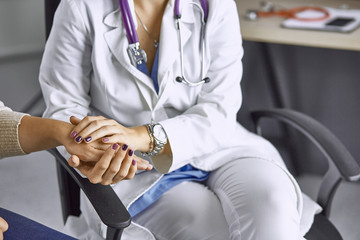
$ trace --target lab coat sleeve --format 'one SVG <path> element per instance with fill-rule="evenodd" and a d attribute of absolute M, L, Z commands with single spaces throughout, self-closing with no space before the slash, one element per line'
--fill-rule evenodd
<path fill-rule="evenodd" d="M 90 85 L 91 63 L 91 47 L 87 29 L 82 19 L 78 7 L 73 0 L 62 0 L 55 15 L 53 27 L 46 45 L 40 69 L 40 74 L 39 79 L 47 108 L 42 116 L 67 121 L 69 121 L 69 116 L 73 115 L 81 118 L 89 114 L 90 96 L 89 97 Z"/>
<path fill-rule="evenodd" d="M 209 1 L 210 9 L 206 32 L 207 53 L 210 53 L 210 65 L 206 75 L 212 80 L 208 83 L 203 85 L 202 89 L 197 99 L 197 103 L 188 109 L 182 114 L 176 117 L 169 119 L 160 122 L 166 131 L 172 151 L 172 158 L 170 159 L 161 155 L 153 157 L 152 161 L 157 169 L 162 172 L 169 172 L 194 161 L 202 158 L 206 162 L 208 156 L 225 148 L 228 148 L 235 144 L 232 140 L 234 132 L 237 127 L 236 115 L 241 105 L 242 97 L 240 86 L 240 82 L 242 75 L 242 64 L 241 60 L 243 55 L 242 41 L 240 31 L 239 19 L 235 2 L 228 0 L 215 0 Z"/>

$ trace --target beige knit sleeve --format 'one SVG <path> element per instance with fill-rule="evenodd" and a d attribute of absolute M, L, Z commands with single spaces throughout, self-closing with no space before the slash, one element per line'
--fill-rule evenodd
<path fill-rule="evenodd" d="M 22 117 L 27 114 L 22 113 L 14 112 L 9 109 L 4 107 L 0 105 L 0 158 L 12 156 L 25 154 L 20 145 L 18 137 L 18 127 L 20 124 Z"/>

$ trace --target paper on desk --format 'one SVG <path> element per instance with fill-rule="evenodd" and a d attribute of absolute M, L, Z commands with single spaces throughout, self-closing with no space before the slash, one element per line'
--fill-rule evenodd
<path fill-rule="evenodd" d="M 303 29 L 308 29 L 325 31 L 346 32 L 350 32 L 354 30 L 360 26 L 360 9 L 350 9 L 352 10 L 344 9 L 338 9 L 334 8 L 324 7 L 329 13 L 330 17 L 324 20 L 312 21 L 303 21 L 295 19 L 288 19 L 282 22 L 282 26 L 286 28 Z M 299 13 L 298 12 L 297 17 L 304 18 L 317 18 L 322 17 L 324 13 L 318 11 L 312 10 L 306 10 Z M 338 18 L 352 18 L 355 19 L 344 26 L 329 26 L 326 24 Z"/>

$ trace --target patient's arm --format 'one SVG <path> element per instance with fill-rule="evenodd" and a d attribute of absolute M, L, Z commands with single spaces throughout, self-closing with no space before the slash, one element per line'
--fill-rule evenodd
<path fill-rule="evenodd" d="M 68 160 L 69 165 L 78 168 L 92 183 L 101 183 L 105 185 L 116 183 L 124 179 L 130 179 L 134 177 L 136 170 L 151 170 L 152 166 L 146 161 L 134 155 L 132 150 L 124 145 L 114 144 L 113 145 L 101 142 L 101 140 L 88 143 L 76 143 L 70 135 L 71 130 L 75 127 L 72 124 L 57 120 L 28 116 L 24 116 L 19 127 L 18 133 L 20 145 L 25 153 L 33 152 L 53 148 L 64 144 L 66 150 L 73 156 Z"/>
<path fill-rule="evenodd" d="M 84 144 L 77 144 L 70 138 L 70 131 L 74 128 L 72 124 L 61 121 L 50 119 L 28 116 L 24 116 L 21 121 L 18 131 L 19 142 L 24 152 L 27 153 L 49 149 L 62 145 L 64 145 L 69 153 L 78 155 L 83 161 L 98 161 L 101 157 L 103 153 L 109 146 L 109 144 L 105 144 L 98 141 L 94 142 L 90 145 Z"/>

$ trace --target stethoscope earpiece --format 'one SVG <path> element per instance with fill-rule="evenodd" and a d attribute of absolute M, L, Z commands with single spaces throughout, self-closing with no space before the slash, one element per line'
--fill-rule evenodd
<path fill-rule="evenodd" d="M 179 76 L 177 78 L 176 76 L 176 81 L 180 83 L 183 81 L 183 78 Z"/>
<path fill-rule="evenodd" d="M 199 86 L 203 84 L 208 83 L 210 82 L 210 78 L 209 77 L 205 77 L 204 79 L 199 82 L 194 83 L 187 80 L 186 78 L 178 76 L 178 77 L 175 78 L 176 81 L 180 83 L 182 83 L 188 86 L 193 87 Z"/>
<path fill-rule="evenodd" d="M 203 79 L 204 83 L 209 83 L 210 82 L 210 78 L 208 77 L 207 77 Z"/>

